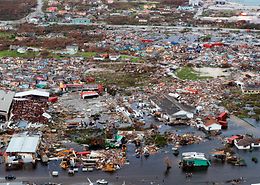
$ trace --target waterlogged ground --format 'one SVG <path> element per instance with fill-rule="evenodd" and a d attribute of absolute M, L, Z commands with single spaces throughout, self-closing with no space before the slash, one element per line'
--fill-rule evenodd
<path fill-rule="evenodd" d="M 142 158 L 137 159 L 134 155 L 134 145 L 129 144 L 128 149 L 128 157 L 130 164 L 125 166 L 120 170 L 112 174 L 99 171 L 89 172 L 82 172 L 80 171 L 72 177 L 68 176 L 67 173 L 59 168 L 59 161 L 51 161 L 48 166 L 38 165 L 36 169 L 28 169 L 16 171 L 5 171 L 3 163 L 0 167 L 0 182 L 5 182 L 4 176 L 8 174 L 13 174 L 17 177 L 17 181 L 31 181 L 39 183 L 50 182 L 58 182 L 67 185 L 77 184 L 79 185 L 88 184 L 87 178 L 90 178 L 94 182 L 98 179 L 105 179 L 114 185 L 121 185 L 124 181 L 130 185 L 135 185 L 162 184 L 167 185 L 196 184 L 200 185 L 207 184 L 213 184 L 213 182 L 217 182 L 219 184 L 231 184 L 226 181 L 242 177 L 246 179 L 242 184 L 260 183 L 260 177 L 259 173 L 260 169 L 260 163 L 256 163 L 252 162 L 252 157 L 258 157 L 260 160 L 260 150 L 255 150 L 252 152 L 235 150 L 239 156 L 245 159 L 247 166 L 243 167 L 233 166 L 228 164 L 212 161 L 212 165 L 205 171 L 199 171 L 193 172 L 192 178 L 186 178 L 185 172 L 177 166 L 180 160 L 180 156 L 176 157 L 173 155 L 171 150 L 172 146 L 169 146 L 161 150 L 155 155 L 151 155 L 148 159 Z M 223 147 L 222 141 L 219 137 L 206 140 L 201 143 L 182 147 L 179 152 L 195 151 L 206 153 L 208 156 L 214 149 Z M 244 126 L 237 125 L 230 121 L 229 129 L 223 132 L 222 135 L 229 136 L 236 133 L 244 134 L 248 132 Z M 169 158 L 172 163 L 172 168 L 167 173 L 164 158 Z M 53 178 L 49 173 L 54 170 L 58 170 L 60 173 L 59 177 Z M 178 132 L 192 131 L 192 129 L 182 126 L 177 128 Z M 260 133 L 258 129 L 256 132 Z"/>

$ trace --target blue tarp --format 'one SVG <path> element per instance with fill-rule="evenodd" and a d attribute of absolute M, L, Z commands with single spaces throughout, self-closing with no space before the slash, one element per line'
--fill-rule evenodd
<path fill-rule="evenodd" d="M 180 43 L 173 41 L 170 43 L 173 45 L 178 45 Z"/>

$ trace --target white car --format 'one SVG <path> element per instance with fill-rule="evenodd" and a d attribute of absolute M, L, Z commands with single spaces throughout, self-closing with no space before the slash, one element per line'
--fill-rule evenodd
<path fill-rule="evenodd" d="M 109 182 L 103 179 L 101 181 L 100 179 L 96 181 L 97 183 L 98 184 L 107 185 L 108 183 Z"/>
<path fill-rule="evenodd" d="M 59 172 L 57 171 L 52 171 L 52 175 L 53 177 L 57 177 L 59 174 Z"/>

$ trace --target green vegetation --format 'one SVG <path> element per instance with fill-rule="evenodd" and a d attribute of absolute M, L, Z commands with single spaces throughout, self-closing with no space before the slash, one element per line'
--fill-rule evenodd
<path fill-rule="evenodd" d="M 96 55 L 96 52 L 79 52 L 73 55 L 65 54 L 60 55 L 62 54 L 48 53 L 49 54 L 44 57 L 48 58 L 52 58 L 59 59 L 73 57 L 79 57 L 90 58 Z"/>
<path fill-rule="evenodd" d="M 165 136 L 161 135 L 156 135 L 155 138 L 155 145 L 159 147 L 163 147 L 163 146 L 167 145 L 167 140 Z"/>
<path fill-rule="evenodd" d="M 69 57 L 69 55 L 67 56 L 63 56 L 58 54 L 52 53 L 43 54 L 43 52 L 39 52 L 27 51 L 27 52 L 22 54 L 17 52 L 18 51 L 7 50 L 3 50 L 1 51 L 0 52 L 0 58 L 4 57 L 25 58 L 49 58 L 60 59 L 64 58 Z"/>
<path fill-rule="evenodd" d="M 34 52 L 30 51 L 23 54 L 19 53 L 16 51 L 7 50 L 4 50 L 0 51 L 0 58 L 5 57 L 10 57 L 19 58 L 17 57 L 24 58 L 47 58 L 60 59 L 72 57 L 83 57 L 88 59 L 93 57 L 97 55 L 99 53 L 95 52 L 79 52 L 73 55 L 64 55 L 58 54 L 45 50 L 44 50 L 40 52 Z M 128 55 L 123 55 L 122 54 L 121 59 L 129 59 L 130 61 L 135 63 L 140 61 L 141 60 L 139 57 L 135 57 Z M 0 40 L 2 36 L 3 37 L 10 35 L 8 36 L 12 37 L 12 35 L 4 32 L 0 32 Z"/>
<path fill-rule="evenodd" d="M 241 118 L 252 118 L 258 120 L 260 119 L 260 102 L 259 95 L 243 95 L 241 91 L 236 90 L 232 90 L 231 93 L 231 97 L 227 98 L 226 98 L 222 101 L 222 105 L 228 109 L 230 111 L 231 111 L 237 116 Z M 252 110 L 246 109 L 245 107 L 251 108 Z M 255 114 L 249 114 L 253 112 Z"/>
<path fill-rule="evenodd" d="M 27 52 L 23 54 L 19 53 L 16 51 L 6 50 L 2 50 L 4 51 L 0 51 L 0 58 L 5 57 L 14 57 L 29 58 L 34 58 L 39 55 L 39 52 Z"/>
<path fill-rule="evenodd" d="M 95 52 L 80 52 L 74 55 L 77 56 L 88 58 L 94 57 L 97 53 Z"/>
<path fill-rule="evenodd" d="M 209 34 L 207 35 L 201 36 L 200 39 L 201 41 L 206 42 L 210 41 L 212 37 L 213 36 Z"/>
<path fill-rule="evenodd" d="M 138 57 L 136 57 L 128 55 L 121 55 L 121 59 L 128 59 L 132 62 L 139 62 L 142 60 Z"/>
<path fill-rule="evenodd" d="M 145 144 L 149 145 L 150 144 L 154 144 L 158 147 L 165 147 L 163 146 L 167 145 L 167 139 L 165 135 L 161 135 L 157 133 L 157 134 L 147 136 L 145 139 Z"/>
<path fill-rule="evenodd" d="M 117 86 L 122 88 L 135 87 L 139 86 L 143 86 L 147 79 L 147 75 L 145 74 L 135 74 L 119 72 L 113 73 L 115 72 L 111 72 L 103 71 L 105 72 L 94 73 L 94 75 L 97 81 L 100 82 L 106 86 L 116 85 Z"/>
<path fill-rule="evenodd" d="M 12 34 L 7 32 L 1 32 L 0 30 L 0 39 L 7 39 L 11 40 L 15 39 L 15 35 Z"/>
<path fill-rule="evenodd" d="M 147 71 L 140 72 L 129 70 L 134 66 L 129 66 L 123 63 L 119 63 L 111 62 L 109 63 L 100 63 L 98 67 L 98 68 L 103 69 L 103 70 L 96 72 L 91 72 L 89 75 L 87 72 L 86 76 L 90 76 L 95 77 L 97 81 L 105 85 L 106 86 L 115 86 L 123 89 L 131 87 L 141 87 L 147 85 L 150 81 L 150 74 L 153 73 L 153 69 L 147 69 Z M 135 64 L 134 70 L 135 69 L 142 69 L 144 66 L 141 64 Z"/>
<path fill-rule="evenodd" d="M 75 142 L 81 144 L 98 145 L 101 147 L 103 147 L 105 144 L 105 136 L 104 132 L 98 129 L 83 129 L 79 130 L 75 129 L 68 129 L 70 130 L 66 130 L 66 134 Z"/>
<path fill-rule="evenodd" d="M 27 52 L 23 54 L 19 53 L 16 51 L 7 50 L 3 50 L 1 51 L 0 52 L 0 58 L 3 57 L 12 57 L 17 58 L 15 57 L 26 58 L 33 58 L 38 57 L 59 59 L 73 57 L 77 56 L 80 57 L 90 58 L 96 55 L 96 52 L 80 52 L 74 55 L 62 55 L 44 51 L 42 52 Z M 0 37 L 1 39 L 1 35 Z"/>
<path fill-rule="evenodd" d="M 139 62 L 140 60 L 140 58 L 136 57 L 133 58 L 129 61 L 136 63 L 134 62 Z"/>
<path fill-rule="evenodd" d="M 212 78 L 212 77 L 203 76 L 199 76 L 201 75 L 190 67 L 184 67 L 182 68 L 178 70 L 177 69 L 176 76 L 183 80 L 200 80 Z"/>
<path fill-rule="evenodd" d="M 122 60 L 123 59 L 127 59 L 131 57 L 132 56 L 126 55 L 121 55 Z"/>
<path fill-rule="evenodd" d="M 202 15 L 202 17 L 230 17 L 238 15 L 239 13 L 241 13 L 236 10 L 224 10 L 218 11 L 210 10 L 206 10 L 208 11 L 204 11 Z"/>

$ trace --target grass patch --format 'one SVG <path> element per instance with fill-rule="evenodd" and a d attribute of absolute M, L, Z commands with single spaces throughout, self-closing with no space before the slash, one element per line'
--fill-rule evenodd
<path fill-rule="evenodd" d="M 134 63 L 139 62 L 140 62 L 141 59 L 138 57 L 136 57 L 128 55 L 121 55 L 121 59 L 126 59 L 124 60 L 128 59 L 132 62 Z"/>
<path fill-rule="evenodd" d="M 0 39 L 8 39 L 12 40 L 16 37 L 12 34 L 7 32 L 1 32 L 0 30 Z"/>
<path fill-rule="evenodd" d="M 75 56 L 79 56 L 87 58 L 95 57 L 94 56 L 98 53 L 94 52 L 77 52 L 79 53 L 75 54 Z"/>
<path fill-rule="evenodd" d="M 179 78 L 183 80 L 200 80 L 212 78 L 212 77 L 203 76 L 199 76 L 201 75 L 190 67 L 184 67 L 182 68 L 178 70 L 177 69 L 176 76 Z"/>
<path fill-rule="evenodd" d="M 163 146 L 167 145 L 167 140 L 165 136 L 161 135 L 156 135 L 155 140 L 155 145 L 159 147 L 165 147 Z"/>
<path fill-rule="evenodd" d="M 154 135 L 150 135 L 145 138 L 145 144 L 150 145 L 150 144 L 154 144 L 158 147 L 165 147 L 163 146 L 167 145 L 167 139 L 165 135 L 155 134 Z"/>
<path fill-rule="evenodd" d="M 238 15 L 240 12 L 241 11 L 233 10 L 224 10 L 220 11 L 208 10 L 209 11 L 204 11 L 202 15 L 202 17 L 230 17 Z"/>
<path fill-rule="evenodd" d="M 93 75 L 99 83 L 100 82 L 106 86 L 109 86 L 114 85 L 123 88 L 134 87 L 143 86 L 147 80 L 147 75 L 143 74 L 134 74 L 119 72 L 115 73 L 111 72 L 102 72 L 98 73 L 94 73 Z"/>
<path fill-rule="evenodd" d="M 0 51 L 0 58 L 5 57 L 10 57 L 19 58 L 17 57 L 24 58 L 34 58 L 39 55 L 39 52 L 27 52 L 23 54 L 19 53 L 16 51 L 6 50 L 2 50 L 4 51 Z"/>
<path fill-rule="evenodd" d="M 128 72 L 124 70 L 121 70 L 125 68 L 125 64 L 121 63 L 109 63 L 103 64 L 105 63 L 100 63 L 97 68 L 101 68 L 105 70 L 104 71 L 96 72 L 92 72 L 85 74 L 95 77 L 97 81 L 105 85 L 106 86 L 116 86 L 121 88 L 136 87 L 140 87 L 146 85 L 148 85 L 150 80 L 150 75 L 151 71 L 144 72 L 142 73 L 132 72 Z M 141 66 L 137 65 L 134 67 L 138 68 L 142 68 Z"/>
<path fill-rule="evenodd" d="M 245 95 L 238 91 L 235 90 L 231 91 L 232 95 L 228 98 L 226 98 L 220 103 L 230 111 L 232 112 L 237 116 L 241 118 L 250 118 L 257 119 L 257 121 L 260 117 L 260 111 L 259 106 L 260 108 L 260 102 L 259 95 Z M 249 115 L 250 111 L 244 108 L 246 107 L 251 107 L 253 112 L 256 114 L 250 114 Z"/>
<path fill-rule="evenodd" d="M 79 144 L 87 144 L 91 146 L 89 147 L 99 147 L 103 148 L 105 145 L 105 134 L 102 130 L 98 129 L 79 129 L 81 130 L 75 129 L 71 129 L 65 131 L 66 136 L 70 138 L 73 141 Z"/>
<path fill-rule="evenodd" d="M 136 57 L 135 57 L 130 60 L 130 61 L 134 63 L 141 61 L 140 60 L 140 58 Z"/>
<path fill-rule="evenodd" d="M 23 54 L 19 53 L 16 51 L 6 50 L 2 50 L 4 51 L 0 51 L 0 58 L 4 57 L 8 57 L 19 58 L 17 57 L 24 58 L 37 58 L 35 57 L 49 58 L 60 59 L 72 57 L 82 57 L 89 58 L 94 56 L 97 54 L 94 52 L 80 52 L 74 55 L 62 55 L 49 52 L 46 56 L 41 56 L 41 52 L 27 52 Z M 1 39 L 1 35 L 0 37 Z"/>
<path fill-rule="evenodd" d="M 122 60 L 123 59 L 128 59 L 132 57 L 128 55 L 127 55 L 121 55 Z"/>

